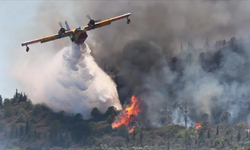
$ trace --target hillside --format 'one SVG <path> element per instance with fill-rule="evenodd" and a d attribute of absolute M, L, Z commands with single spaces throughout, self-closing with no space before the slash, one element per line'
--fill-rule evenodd
<path fill-rule="evenodd" d="M 65 112 L 54 113 L 46 105 L 38 104 L 34 105 L 28 100 L 26 95 L 21 93 L 16 92 L 13 98 L 4 100 L 0 110 L 0 141 L 1 149 L 30 150 L 42 150 L 81 149 L 96 149 L 100 150 L 115 149 L 116 147 L 120 147 L 120 149 L 205 149 L 239 149 L 243 150 L 250 146 L 250 135 L 246 132 L 245 128 L 247 128 L 246 124 L 241 124 L 229 125 L 221 122 L 218 126 L 210 126 L 207 122 L 203 122 L 200 128 L 191 127 L 186 129 L 182 126 L 171 124 L 162 126 L 158 128 L 154 127 L 136 127 L 133 133 L 128 134 L 128 128 L 123 125 L 116 129 L 111 129 L 111 124 L 118 113 L 113 107 L 110 107 L 105 114 L 101 114 L 95 107 L 90 114 L 94 117 L 89 120 L 83 120 L 81 114 L 71 115 L 63 113 Z"/>

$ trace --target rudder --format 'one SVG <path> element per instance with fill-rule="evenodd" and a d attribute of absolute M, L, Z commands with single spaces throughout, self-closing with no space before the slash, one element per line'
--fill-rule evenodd
<path fill-rule="evenodd" d="M 65 21 L 65 25 L 67 29 L 68 32 L 70 29 L 69 25 L 68 25 L 67 21 Z M 71 34 L 69 37 L 72 42 L 73 42 L 73 36 Z"/>

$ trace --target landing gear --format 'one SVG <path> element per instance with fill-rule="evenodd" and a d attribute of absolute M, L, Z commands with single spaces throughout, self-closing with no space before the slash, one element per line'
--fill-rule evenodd
<path fill-rule="evenodd" d="M 26 44 L 26 52 L 30 51 L 29 50 L 29 48 Z"/>
<path fill-rule="evenodd" d="M 130 22 L 130 20 L 131 19 L 127 18 L 127 24 L 131 23 Z"/>

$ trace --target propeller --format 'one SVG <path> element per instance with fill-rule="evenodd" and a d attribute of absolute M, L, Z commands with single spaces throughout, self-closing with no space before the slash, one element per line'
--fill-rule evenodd
<path fill-rule="evenodd" d="M 90 16 L 87 14 L 86 17 L 90 20 L 92 20 Z"/>
<path fill-rule="evenodd" d="M 93 20 L 89 15 L 88 13 L 86 16 L 89 20 Z M 96 20 L 94 20 L 94 22 L 98 22 L 102 20 L 100 19 Z"/>
<path fill-rule="evenodd" d="M 63 22 L 58 22 L 59 26 L 62 28 L 63 28 L 62 23 Z"/>

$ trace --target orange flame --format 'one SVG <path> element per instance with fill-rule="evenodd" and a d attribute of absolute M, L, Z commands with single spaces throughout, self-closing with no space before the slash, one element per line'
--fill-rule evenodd
<path fill-rule="evenodd" d="M 130 106 L 125 109 L 119 118 L 120 119 L 118 119 L 111 125 L 113 129 L 116 128 L 117 128 L 122 125 L 124 125 L 128 126 L 135 118 L 141 110 L 140 110 L 139 106 L 141 103 L 141 101 L 137 101 L 139 100 L 133 95 L 131 98 L 131 102 L 132 102 Z M 128 133 L 133 132 L 133 131 L 135 127 L 131 127 L 133 128 L 129 131 L 130 132 Z"/>
<path fill-rule="evenodd" d="M 197 130 L 201 128 L 201 123 L 197 123 L 195 128 L 197 129 Z"/>
<path fill-rule="evenodd" d="M 130 134 L 131 132 L 132 134 L 135 128 L 135 126 L 133 126 L 128 133 Z"/>

